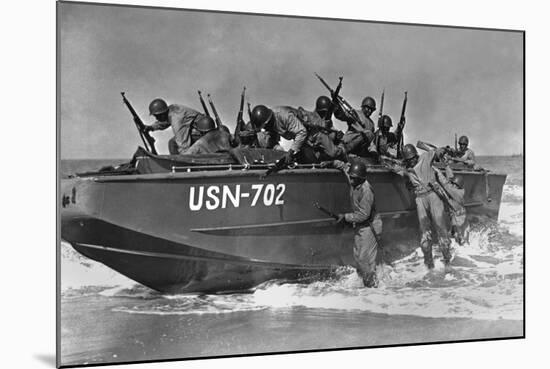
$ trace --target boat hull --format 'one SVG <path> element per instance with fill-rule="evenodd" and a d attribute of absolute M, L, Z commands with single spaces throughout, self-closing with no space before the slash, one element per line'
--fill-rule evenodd
<path fill-rule="evenodd" d="M 339 225 L 312 204 L 316 202 L 336 213 L 350 211 L 349 189 L 344 176 L 336 170 L 318 169 L 296 169 L 279 172 L 262 181 L 259 170 L 218 170 L 203 172 L 165 173 L 74 178 L 62 181 L 63 206 L 61 236 L 79 252 L 112 268 L 140 283 L 165 293 L 216 292 L 247 289 L 272 278 L 296 279 L 301 277 L 326 275 L 341 265 L 353 265 L 353 228 Z M 384 169 L 370 168 L 368 180 L 374 187 L 377 211 L 384 217 L 382 240 L 386 262 L 400 257 L 417 247 L 418 231 L 414 198 L 408 191 L 402 178 Z M 505 176 L 493 174 L 486 176 L 477 172 L 461 172 L 465 182 L 467 211 L 470 217 L 497 218 Z"/>

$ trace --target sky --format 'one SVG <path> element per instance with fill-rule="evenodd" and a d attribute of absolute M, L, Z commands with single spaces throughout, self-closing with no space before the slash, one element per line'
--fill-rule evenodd
<path fill-rule="evenodd" d="M 379 106 L 381 91 L 385 89 L 384 112 L 398 122 L 404 91 L 408 91 L 405 136 L 405 144 L 423 140 L 439 145 L 454 145 L 454 134 L 469 136 L 471 148 L 479 155 L 502 155 L 523 153 L 523 35 L 519 32 L 465 29 L 250 15 L 83 4 L 58 3 L 59 57 L 60 82 L 59 87 L 61 154 L 62 159 L 107 158 L 130 158 L 141 141 L 129 112 L 122 102 L 120 92 L 124 91 L 143 121 L 148 125 L 155 120 L 148 113 L 149 101 L 158 97 L 202 111 L 197 92 L 210 93 L 223 123 L 234 129 L 242 87 L 246 86 L 247 97 L 251 104 L 301 106 L 312 111 L 317 97 L 328 93 L 313 74 L 318 72 L 334 89 L 340 76 L 345 77 L 341 95 L 356 108 L 366 95 L 374 96 Z M 167 153 L 167 141 L 172 134 L 169 129 L 156 135 L 158 152 Z M 335 121 L 337 128 L 344 129 L 344 123 Z"/>

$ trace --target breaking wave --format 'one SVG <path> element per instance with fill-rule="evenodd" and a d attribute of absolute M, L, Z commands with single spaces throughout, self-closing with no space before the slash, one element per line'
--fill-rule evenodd
<path fill-rule="evenodd" d="M 61 244 L 62 262 L 62 298 L 71 298 L 94 295 L 106 298 L 121 298 L 121 304 L 115 311 L 138 314 L 178 315 L 199 314 L 223 314 L 267 310 L 282 311 L 287 309 L 304 308 L 419 316 L 426 317 L 450 317 L 494 320 L 499 319 L 523 320 L 523 186 L 506 184 L 504 188 L 503 199 L 497 224 L 479 226 L 471 233 L 469 245 L 463 246 L 453 244 L 454 254 L 451 271 L 446 273 L 438 257 L 434 271 L 428 273 L 423 264 L 422 254 L 419 249 L 402 259 L 379 269 L 380 286 L 376 289 L 363 289 L 361 280 L 352 267 L 343 267 L 338 269 L 334 278 L 305 284 L 270 281 L 258 286 L 249 293 L 218 295 L 181 295 L 165 296 L 140 285 L 110 269 L 78 254 L 66 243 Z"/>

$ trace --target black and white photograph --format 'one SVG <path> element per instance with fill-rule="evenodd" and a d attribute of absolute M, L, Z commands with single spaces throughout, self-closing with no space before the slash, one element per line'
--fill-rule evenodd
<path fill-rule="evenodd" d="M 57 366 L 77 366 L 394 346 L 525 338 L 524 234 L 525 30 L 389 22 L 57 1 L 57 52 L 58 222 L 57 267 Z"/>

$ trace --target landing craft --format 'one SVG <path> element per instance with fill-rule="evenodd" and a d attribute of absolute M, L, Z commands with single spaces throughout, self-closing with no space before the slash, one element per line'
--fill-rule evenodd
<path fill-rule="evenodd" d="M 164 293 L 207 293 L 246 290 L 272 278 L 294 280 L 328 275 L 341 265 L 353 265 L 353 229 L 337 223 L 312 204 L 318 203 L 336 213 L 350 211 L 349 191 L 344 175 L 336 170 L 310 165 L 301 165 L 275 173 L 264 179 L 260 178 L 270 164 L 281 156 L 282 152 L 260 149 L 234 149 L 230 152 L 195 156 L 152 155 L 140 147 L 129 163 L 63 179 L 61 185 L 61 237 L 80 253 L 107 266 L 144 285 Z M 419 240 L 414 198 L 408 190 L 403 179 L 382 166 L 371 163 L 368 167 L 368 179 L 374 189 L 377 209 L 384 221 L 383 241 L 385 258 L 399 257 L 417 247 L 417 243 L 404 250 L 401 241 Z M 457 166 L 454 173 L 464 179 L 467 216 L 497 219 L 506 174 L 484 173 Z"/>

